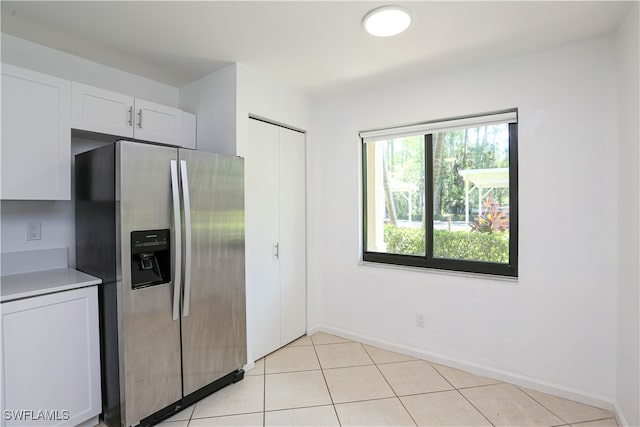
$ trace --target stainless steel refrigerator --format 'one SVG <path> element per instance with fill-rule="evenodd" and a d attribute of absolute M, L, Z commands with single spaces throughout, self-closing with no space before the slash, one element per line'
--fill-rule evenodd
<path fill-rule="evenodd" d="M 243 378 L 246 353 L 243 162 L 242 158 L 128 141 L 120 141 L 75 156 L 76 268 L 104 279 L 99 289 L 100 309 L 103 416 L 109 426 L 129 426 L 154 424 L 220 388 Z"/>

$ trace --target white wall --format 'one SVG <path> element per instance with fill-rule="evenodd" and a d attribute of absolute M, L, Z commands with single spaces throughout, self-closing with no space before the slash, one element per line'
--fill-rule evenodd
<path fill-rule="evenodd" d="M 180 88 L 180 107 L 198 115 L 197 149 L 245 157 L 247 153 L 248 139 L 248 116 L 261 118 L 271 122 L 307 132 L 310 128 L 313 98 L 264 76 L 244 65 L 235 63 Z"/>
<path fill-rule="evenodd" d="M 3 33 L 0 35 L 2 61 L 18 66 L 58 77 L 129 95 L 150 101 L 178 108 L 178 89 L 174 87 L 72 55 Z"/>
<path fill-rule="evenodd" d="M 236 140 L 237 64 L 232 64 L 180 88 L 180 108 L 195 113 L 197 117 L 197 149 L 206 151 L 232 155 L 236 155 Z"/>
<path fill-rule="evenodd" d="M 322 301 L 317 326 L 433 359 L 588 402 L 611 406 L 616 392 L 616 295 L 617 139 L 613 39 L 603 38 L 425 77 L 331 99 L 320 103 L 310 168 L 321 173 L 310 183 L 313 193 L 311 230 L 322 230 L 311 244 L 309 266 L 317 277 L 312 279 Z M 514 281 L 359 265 L 361 238 L 360 142 L 357 134 L 361 130 L 512 108 L 519 108 L 519 280 Z M 415 327 L 415 312 L 425 313 L 425 329 Z"/>
<path fill-rule="evenodd" d="M 640 175 L 638 171 L 640 160 L 639 144 L 640 138 L 639 110 L 640 88 L 640 57 L 639 9 L 637 1 L 628 14 L 617 35 L 616 44 L 618 83 L 618 124 L 619 128 L 618 205 L 618 316 L 617 401 L 621 412 L 629 425 L 640 426 L 640 284 L 639 218 L 640 206 Z"/>
<path fill-rule="evenodd" d="M 165 105 L 178 107 L 178 89 L 167 85 L 109 67 L 2 33 L 1 38 L 2 49 L 1 55 L 4 62 L 66 79 L 77 81 L 117 92 L 128 94 Z M 65 247 L 69 248 L 69 265 L 75 267 L 75 232 L 73 194 L 70 201 L 2 201 L 0 217 L 1 227 L 0 252 L 8 252 Z M 103 142 L 89 140 L 72 137 L 72 156 L 78 153 L 103 144 Z M 41 222 L 42 238 L 38 241 L 26 241 L 26 228 L 28 222 Z"/>
<path fill-rule="evenodd" d="M 248 145 L 248 116 L 265 119 L 271 122 L 307 132 L 307 144 L 309 144 L 310 134 L 310 127 L 314 102 L 311 97 L 268 78 L 256 72 L 243 64 L 237 64 L 237 156 L 246 156 Z"/>

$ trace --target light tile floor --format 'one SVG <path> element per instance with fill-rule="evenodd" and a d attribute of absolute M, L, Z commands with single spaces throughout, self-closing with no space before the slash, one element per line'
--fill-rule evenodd
<path fill-rule="evenodd" d="M 614 415 L 609 411 L 465 372 L 323 333 L 316 333 L 311 337 L 305 336 L 256 362 L 255 368 L 247 372 L 244 379 L 213 394 L 162 423 L 161 427 L 262 426 L 533 426 L 617 427 Z"/>

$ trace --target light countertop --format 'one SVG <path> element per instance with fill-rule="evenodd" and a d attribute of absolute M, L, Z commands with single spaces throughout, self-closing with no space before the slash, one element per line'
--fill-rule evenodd
<path fill-rule="evenodd" d="M 4 276 L 0 277 L 1 283 L 0 302 L 5 302 L 63 291 L 100 284 L 102 280 L 93 276 L 89 275 L 73 269 L 65 268 L 55 269 Z"/>

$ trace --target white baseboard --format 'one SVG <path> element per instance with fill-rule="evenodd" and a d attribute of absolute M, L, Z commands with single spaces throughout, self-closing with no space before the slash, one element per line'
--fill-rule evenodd
<path fill-rule="evenodd" d="M 254 369 L 255 365 L 255 361 L 253 360 L 249 360 L 246 365 L 243 366 L 243 371 L 244 369 L 245 373 L 253 369 Z"/>
<path fill-rule="evenodd" d="M 323 332 L 403 354 L 420 359 L 456 368 L 478 375 L 488 377 L 520 386 L 587 404 L 614 412 L 618 418 L 619 426 L 626 426 L 625 420 L 619 407 L 615 401 L 606 397 L 534 378 L 451 357 L 442 354 L 430 352 L 392 342 L 371 337 L 324 325 L 320 325 L 308 331 L 308 335 L 318 332 Z"/>
<path fill-rule="evenodd" d="M 615 402 L 614 405 L 614 410 L 616 417 L 618 425 L 622 427 L 623 426 L 630 426 L 630 425 L 627 421 L 622 410 L 617 402 Z"/>

